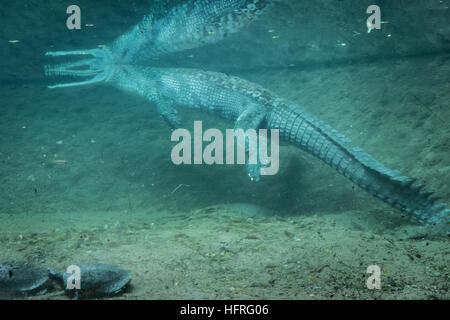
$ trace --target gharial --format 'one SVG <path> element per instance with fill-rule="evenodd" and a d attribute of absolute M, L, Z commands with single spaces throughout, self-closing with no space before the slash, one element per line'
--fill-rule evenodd
<path fill-rule="evenodd" d="M 279 129 L 280 137 L 322 160 L 366 191 L 395 207 L 410 214 L 426 225 L 430 225 L 440 232 L 449 232 L 448 215 L 450 211 L 443 202 L 439 204 L 431 192 L 421 192 L 422 185 L 417 185 L 416 181 L 386 167 L 358 148 L 351 147 L 348 140 L 330 127 L 304 111 L 297 105 L 286 101 L 258 85 L 237 77 L 215 72 L 190 69 L 148 67 L 141 65 L 140 61 L 165 54 L 198 47 L 207 43 L 214 43 L 241 29 L 263 12 L 275 1 L 261 0 L 229 0 L 217 1 L 200 0 L 186 2 L 172 8 L 164 16 L 157 18 L 153 14 L 148 15 L 128 32 L 116 39 L 112 44 L 101 49 L 47 52 L 47 56 L 87 55 L 92 57 L 73 62 L 46 66 L 46 76 L 92 77 L 81 81 L 48 86 L 54 88 L 84 85 L 102 82 L 110 83 L 125 90 L 136 93 L 155 103 L 161 115 L 174 127 L 180 125 L 175 106 L 182 106 L 211 112 L 235 121 L 235 128 L 257 128 Z M 255 180 L 259 179 L 258 165 L 247 165 L 249 177 Z"/>

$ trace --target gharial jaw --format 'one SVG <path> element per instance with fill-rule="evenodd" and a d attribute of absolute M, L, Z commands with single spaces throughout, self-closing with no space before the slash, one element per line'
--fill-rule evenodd
<path fill-rule="evenodd" d="M 77 61 L 45 66 L 45 76 L 60 76 L 83 77 L 91 77 L 91 78 L 83 81 L 64 83 L 49 85 L 48 88 L 56 88 L 78 86 L 86 85 L 109 80 L 114 70 L 114 59 L 109 49 L 104 48 L 102 49 L 95 49 L 71 51 L 52 51 L 44 53 L 47 56 L 56 57 L 73 55 L 74 56 L 92 56 L 92 58 L 83 59 Z"/>

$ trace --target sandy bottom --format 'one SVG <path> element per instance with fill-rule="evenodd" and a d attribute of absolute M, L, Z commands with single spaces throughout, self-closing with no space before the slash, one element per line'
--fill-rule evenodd
<path fill-rule="evenodd" d="M 390 229 L 382 234 L 368 230 L 356 211 L 335 215 L 284 217 L 274 216 L 258 217 L 247 214 L 259 208 L 242 204 L 212 206 L 185 214 L 160 216 L 145 214 L 145 212 L 88 214 L 71 219 L 46 216 L 33 216 L 33 227 L 24 228 L 27 223 L 26 215 L 14 216 L 1 215 L 2 259 L 18 261 L 35 266 L 49 266 L 61 271 L 71 264 L 93 263 L 98 262 L 112 264 L 132 271 L 131 287 L 124 293 L 111 299 L 448 299 L 449 269 L 448 241 L 444 238 L 430 238 L 423 227 L 410 225 Z M 381 289 L 369 290 L 365 284 L 369 275 L 366 270 L 369 265 L 378 265 L 381 270 Z M 30 297 L 28 299 L 69 299 L 56 284 L 45 295 Z M 49 218 L 58 227 L 49 230 Z M 381 216 L 379 228 L 385 222 Z"/>

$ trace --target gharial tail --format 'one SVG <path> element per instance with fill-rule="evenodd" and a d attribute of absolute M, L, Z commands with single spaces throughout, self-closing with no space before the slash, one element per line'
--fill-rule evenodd
<path fill-rule="evenodd" d="M 360 149 L 349 146 L 350 141 L 322 122 L 307 114 L 299 111 L 294 107 L 286 105 L 281 108 L 275 108 L 268 119 L 268 127 L 274 129 L 280 129 L 280 136 L 293 143 L 302 149 L 314 155 L 332 167 L 366 191 L 397 208 L 412 215 L 424 224 L 432 226 L 434 232 L 450 234 L 449 214 L 450 210 L 445 203 L 439 203 L 432 192 L 422 192 L 423 185 L 416 183 L 417 180 L 401 175 L 399 171 L 389 169 Z"/>

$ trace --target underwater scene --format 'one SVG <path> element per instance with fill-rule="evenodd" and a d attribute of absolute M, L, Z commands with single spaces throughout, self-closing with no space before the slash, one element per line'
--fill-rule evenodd
<path fill-rule="evenodd" d="M 75 299 L 160 300 L 239 299 L 252 300 L 449 299 L 450 265 L 449 235 L 450 189 L 450 0 L 195 0 L 65 1 L 17 0 L 0 8 L 0 299 L 60 300 Z"/>

